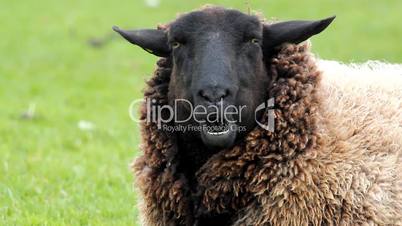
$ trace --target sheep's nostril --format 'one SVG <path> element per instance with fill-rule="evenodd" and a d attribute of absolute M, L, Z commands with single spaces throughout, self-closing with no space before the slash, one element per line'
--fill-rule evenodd
<path fill-rule="evenodd" d="M 225 89 L 222 89 L 218 90 L 214 89 L 212 90 L 202 90 L 198 91 L 198 95 L 203 99 L 206 101 L 213 103 L 221 101 L 229 95 L 229 90 Z"/>
<path fill-rule="evenodd" d="M 224 91 L 224 92 L 222 96 L 221 95 L 221 99 L 225 98 L 225 97 L 229 96 L 230 93 L 228 89 L 227 89 L 225 90 Z"/>
<path fill-rule="evenodd" d="M 215 101 L 221 101 L 226 98 L 229 94 L 229 90 L 227 89 L 223 90 L 220 90 L 216 92 L 216 96 Z"/>
<path fill-rule="evenodd" d="M 207 101 L 211 101 L 209 96 L 206 91 L 202 90 L 200 90 L 198 94 L 199 94 L 199 96 L 203 98 L 203 99 Z"/>

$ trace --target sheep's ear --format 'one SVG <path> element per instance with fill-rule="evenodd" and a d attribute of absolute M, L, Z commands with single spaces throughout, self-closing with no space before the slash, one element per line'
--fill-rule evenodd
<path fill-rule="evenodd" d="M 170 54 L 170 50 L 167 39 L 166 33 L 162 30 L 151 29 L 131 30 L 123 30 L 116 26 L 113 26 L 113 30 L 117 32 L 128 41 L 131 43 L 139 46 L 148 52 L 157 56 L 164 57 L 168 56 Z"/>
<path fill-rule="evenodd" d="M 335 16 L 321 20 L 313 21 L 306 21 L 300 20 L 281 22 L 273 24 L 269 24 L 264 25 L 263 32 L 263 43 L 264 53 L 272 53 L 275 47 L 279 46 L 284 43 L 292 43 L 297 44 L 301 42 L 306 40 L 312 36 L 321 32 L 335 19 Z"/>

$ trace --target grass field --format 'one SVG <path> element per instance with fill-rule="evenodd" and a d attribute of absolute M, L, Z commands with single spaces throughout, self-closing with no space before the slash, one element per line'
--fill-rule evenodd
<path fill-rule="evenodd" d="M 0 225 L 136 225 L 137 213 L 135 206 L 135 193 L 132 188 L 132 177 L 128 168 L 130 161 L 137 155 L 139 138 L 138 127 L 128 116 L 128 107 L 131 101 L 140 97 L 144 82 L 152 72 L 156 58 L 112 35 L 111 26 L 115 24 L 125 28 L 134 27 L 154 27 L 158 23 L 174 19 L 177 13 L 197 8 L 207 2 L 195 0 L 186 1 L 182 0 L 162 1 L 157 8 L 148 7 L 143 1 L 70 0 L 64 1 L 41 0 L 13 1 L 0 0 L 0 146 Z M 385 60 L 391 62 L 402 62 L 402 31 L 401 20 L 402 0 L 377 1 L 355 0 L 327 0 L 319 1 L 307 0 L 299 1 L 281 0 L 251 1 L 251 9 L 263 12 L 267 18 L 289 19 L 296 18 L 312 19 L 321 18 L 336 14 L 337 18 L 327 31 L 313 39 L 313 51 L 323 58 L 357 62 L 373 59 Z M 247 11 L 245 1 L 224 0 L 208 2 Z"/>

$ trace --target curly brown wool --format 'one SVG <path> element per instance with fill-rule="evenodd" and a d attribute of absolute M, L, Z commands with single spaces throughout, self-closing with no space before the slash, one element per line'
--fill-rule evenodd
<path fill-rule="evenodd" d="M 146 122 L 142 123 L 142 145 L 143 155 L 137 159 L 133 165 L 136 181 L 142 196 L 143 223 L 147 225 L 193 225 L 198 223 L 198 217 L 204 214 L 230 214 L 230 221 L 226 225 L 402 225 L 402 197 L 401 159 L 402 141 L 401 136 L 402 128 L 394 125 L 394 133 L 379 132 L 379 127 L 370 126 L 359 118 L 355 108 L 356 103 L 346 106 L 350 101 L 343 105 L 335 101 L 347 97 L 346 91 L 322 81 L 323 77 L 317 68 L 316 60 L 310 53 L 307 45 L 289 45 L 285 46 L 266 64 L 270 75 L 274 78 L 271 89 L 267 90 L 269 96 L 275 98 L 275 133 L 257 127 L 233 147 L 219 152 L 211 157 L 196 173 L 197 191 L 191 191 L 188 184 L 188 179 L 177 169 L 179 160 L 177 143 L 174 135 L 158 129 L 154 123 Z M 145 92 L 144 97 L 155 99 L 159 105 L 167 104 L 167 88 L 171 71 L 171 60 L 162 58 L 158 62 L 158 67 Z M 373 133 L 381 134 L 383 138 L 381 143 L 373 142 L 369 135 Z M 355 115 L 355 122 L 350 122 L 345 119 L 351 114 Z M 341 107 L 349 109 L 344 111 L 330 111 L 336 107 Z M 146 117 L 145 105 L 142 107 L 142 118 Z M 266 112 L 262 120 L 266 120 Z"/>

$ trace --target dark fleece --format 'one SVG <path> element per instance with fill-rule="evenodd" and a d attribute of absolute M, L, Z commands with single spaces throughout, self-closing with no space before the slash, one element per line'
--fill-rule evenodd
<path fill-rule="evenodd" d="M 141 126 L 143 155 L 136 159 L 133 166 L 136 178 L 136 183 L 142 194 L 143 201 L 142 208 L 147 222 L 152 225 L 213 225 L 208 223 L 208 216 L 216 222 L 221 220 L 220 225 L 230 225 L 242 217 L 242 210 L 258 206 L 262 196 L 269 196 L 270 190 L 278 183 L 287 177 L 297 174 L 297 170 L 303 167 L 289 165 L 290 160 L 299 158 L 300 155 L 314 156 L 320 141 L 317 131 L 315 116 L 319 103 L 319 97 L 316 92 L 316 88 L 319 83 L 321 74 L 317 69 L 306 45 L 298 45 L 286 44 L 266 63 L 268 75 L 272 77 L 272 85 L 266 89 L 270 96 L 275 98 L 275 133 L 257 127 L 231 148 L 219 151 L 206 161 L 199 169 L 193 178 L 188 178 L 185 172 L 180 171 L 181 160 L 179 153 L 187 150 L 179 150 L 176 134 L 158 130 L 156 123 L 144 122 Z M 171 59 L 162 58 L 157 62 L 158 66 L 154 75 L 150 80 L 144 94 L 144 98 L 151 98 L 157 100 L 156 105 L 168 105 L 167 96 L 169 79 L 171 71 Z M 141 111 L 142 120 L 146 118 L 145 104 Z M 197 150 L 203 152 L 197 147 L 192 147 L 189 143 L 189 151 Z M 195 180 L 196 186 L 189 186 L 189 180 Z M 261 120 L 265 122 L 267 118 L 267 111 Z"/>

